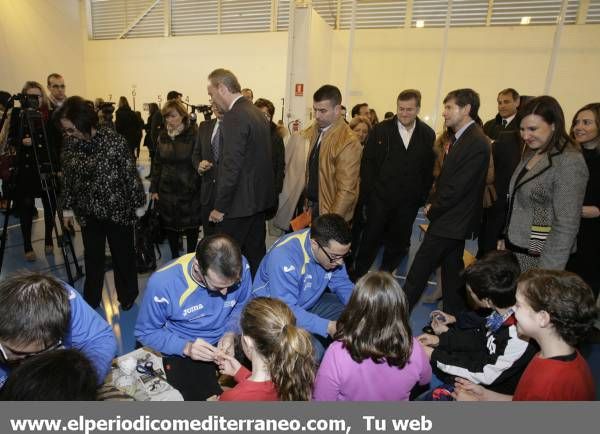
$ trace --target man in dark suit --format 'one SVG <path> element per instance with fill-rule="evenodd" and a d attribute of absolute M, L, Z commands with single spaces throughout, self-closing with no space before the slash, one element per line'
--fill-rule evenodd
<path fill-rule="evenodd" d="M 490 120 L 484 124 L 483 129 L 485 134 L 492 140 L 496 140 L 501 132 L 518 130 L 520 125 L 520 120 L 517 115 L 518 110 L 520 103 L 520 97 L 518 92 L 512 88 L 508 88 L 500 91 L 497 97 L 498 109 L 498 113 L 495 118 Z"/>
<path fill-rule="evenodd" d="M 216 117 L 212 119 L 201 122 L 198 129 L 198 133 L 196 142 L 192 156 L 192 161 L 195 168 L 202 177 L 201 192 L 201 218 L 203 229 L 203 235 L 207 236 L 215 234 L 215 224 L 209 221 L 210 212 L 214 209 L 216 179 L 218 160 L 218 155 L 213 154 L 213 150 L 218 151 L 222 142 L 222 126 L 223 113 L 220 112 L 217 106 L 213 103 L 211 108 Z"/>
<path fill-rule="evenodd" d="M 265 211 L 273 206 L 275 200 L 271 144 L 269 124 L 262 112 L 241 94 L 240 84 L 232 72 L 224 69 L 216 69 L 208 75 L 209 83 L 207 89 L 209 95 L 220 111 L 224 113 L 222 124 L 222 136 L 223 140 L 217 153 L 218 159 L 214 207 L 208 217 L 209 222 L 215 223 L 217 232 L 228 234 L 238 241 L 254 275 L 265 252 Z"/>
<path fill-rule="evenodd" d="M 401 92 L 397 98 L 397 115 L 378 124 L 373 131 L 363 152 L 361 167 L 360 206 L 366 206 L 366 222 L 357 256 L 355 272 L 353 277 L 357 278 L 366 273 L 373 262 L 382 243 L 385 246 L 381 269 L 393 273 L 409 249 L 413 223 L 419 208 L 424 205 L 433 181 L 433 165 L 435 158 L 433 147 L 435 136 L 434 130 L 424 123 L 418 118 L 421 102 L 421 93 L 417 90 L 409 89 Z"/>
<path fill-rule="evenodd" d="M 494 164 L 494 184 L 497 196 L 497 200 L 488 208 L 484 209 L 479 233 L 478 242 L 477 258 L 481 258 L 490 251 L 495 250 L 499 234 L 504 224 L 505 195 L 508 189 L 508 183 L 516 165 L 520 159 L 519 145 L 514 141 L 520 142 L 519 132 L 520 120 L 518 113 L 521 99 L 519 94 L 514 88 L 508 88 L 500 91 L 497 98 L 498 108 L 497 116 L 485 123 L 483 129 L 485 134 L 494 141 L 492 149 Z"/>
<path fill-rule="evenodd" d="M 444 100 L 444 117 L 446 127 L 453 131 L 455 139 L 449 148 L 429 202 L 424 208 L 430 223 L 422 243 L 415 257 L 407 277 L 404 288 L 408 296 L 411 309 L 417 304 L 431 274 L 440 264 L 442 271 L 443 301 L 444 311 L 456 315 L 466 307 L 464 284 L 460 274 L 464 267 L 463 258 L 465 239 L 472 237 L 478 231 L 482 210 L 482 201 L 490 155 L 489 141 L 475 121 L 480 104 L 479 95 L 471 89 L 458 89 L 449 93 Z"/>

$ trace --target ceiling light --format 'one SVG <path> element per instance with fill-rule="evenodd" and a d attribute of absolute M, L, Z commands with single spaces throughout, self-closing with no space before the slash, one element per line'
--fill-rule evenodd
<path fill-rule="evenodd" d="M 520 23 L 522 25 L 526 25 L 530 24 L 531 18 L 532 17 L 526 16 L 524 17 L 522 17 Z"/>
<path fill-rule="evenodd" d="M 423 20 L 417 20 L 415 25 L 416 25 L 417 28 L 423 28 L 425 25 L 425 21 Z"/>

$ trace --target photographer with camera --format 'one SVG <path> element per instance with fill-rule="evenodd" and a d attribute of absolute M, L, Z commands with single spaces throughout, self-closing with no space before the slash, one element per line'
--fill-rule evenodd
<path fill-rule="evenodd" d="M 12 173 L 5 189 L 7 196 L 15 202 L 20 218 L 25 259 L 31 262 L 35 261 L 37 257 L 32 245 L 31 235 L 35 198 L 41 197 L 44 210 L 45 234 L 45 254 L 53 254 L 53 242 L 52 238 L 53 222 L 56 205 L 56 197 L 54 191 L 43 191 L 40 174 L 56 175 L 52 171 L 58 161 L 56 136 L 44 133 L 49 122 L 50 114 L 47 96 L 41 84 L 34 81 L 27 81 L 23 86 L 21 98 L 21 107 L 13 108 L 11 115 L 7 144 L 15 155 Z M 41 115 L 41 122 L 36 122 L 33 126 L 38 137 L 33 139 L 23 110 L 37 110 Z"/>
<path fill-rule="evenodd" d="M 64 186 L 63 191 L 64 226 L 73 227 L 73 217 L 69 216 L 68 210 L 72 210 L 82 228 L 86 277 L 84 287 L 84 298 L 94 309 L 100 305 L 104 278 L 105 244 L 107 239 L 111 251 L 116 291 L 122 310 L 129 310 L 133 305 L 138 294 L 138 287 L 134 241 L 134 224 L 136 220 L 136 208 L 145 205 L 144 189 L 135 164 L 129 153 L 126 140 L 112 129 L 98 126 L 98 118 L 91 104 L 80 97 L 74 96 L 67 99 L 56 115 L 66 136 L 63 153 Z"/>

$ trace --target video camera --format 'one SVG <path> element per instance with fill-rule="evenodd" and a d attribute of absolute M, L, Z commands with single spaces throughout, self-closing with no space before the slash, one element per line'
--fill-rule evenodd
<path fill-rule="evenodd" d="M 205 120 L 210 120 L 211 117 L 213 113 L 210 105 L 190 105 L 191 111 L 192 109 L 192 114 L 196 112 L 197 111 L 201 113 L 204 117 Z"/>
<path fill-rule="evenodd" d="M 13 96 L 13 100 L 19 101 L 23 109 L 28 109 L 39 110 L 40 107 L 39 98 L 37 95 L 31 95 L 20 93 Z"/>

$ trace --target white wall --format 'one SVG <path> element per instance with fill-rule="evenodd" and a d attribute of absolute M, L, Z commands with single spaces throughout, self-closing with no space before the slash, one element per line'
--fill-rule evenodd
<path fill-rule="evenodd" d="M 538 95 L 543 92 L 553 42 L 554 26 L 525 27 L 451 28 L 449 32 L 448 52 L 442 94 L 459 87 L 471 87 L 479 92 L 482 100 L 481 117 L 485 120 L 495 115 L 497 91 L 507 87 L 515 87 L 521 94 Z M 395 111 L 395 97 L 403 88 L 418 88 L 423 94 L 421 116 L 431 116 L 440 101 L 434 101 L 440 64 L 443 29 L 420 29 L 356 30 L 350 99 L 346 104 L 349 110 L 356 103 L 367 101 L 382 117 L 385 111 Z M 560 101 L 569 120 L 580 106 L 600 98 L 600 81 L 597 76 L 600 69 L 600 25 L 569 25 L 564 28 L 553 85 L 550 93 Z M 347 52 L 349 31 L 334 32 L 332 77 L 345 82 Z"/>
<path fill-rule="evenodd" d="M 288 37 L 286 32 L 93 41 L 87 40 L 85 12 L 79 0 L 0 0 L 0 89 L 16 91 L 29 79 L 44 81 L 49 72 L 61 72 L 65 77 L 68 95 L 81 94 L 89 98 L 125 95 L 131 99 L 131 85 L 137 85 L 137 106 L 144 102 L 156 101 L 159 94 L 164 98 L 169 90 L 178 89 L 194 103 L 207 103 L 206 76 L 215 67 L 226 67 L 235 72 L 244 87 L 253 87 L 255 97 L 265 97 L 275 102 L 278 119 L 285 91 Z M 513 86 L 522 93 L 535 95 L 542 92 L 552 47 L 554 31 L 552 26 L 519 26 L 513 27 L 452 28 L 449 32 L 448 54 L 442 94 L 459 87 L 472 87 L 480 93 L 482 100 L 481 118 L 488 119 L 496 113 L 495 99 L 498 89 Z M 357 29 L 354 47 L 350 99 L 343 102 L 349 109 L 356 103 L 366 101 L 382 116 L 385 111 L 394 110 L 398 90 L 409 87 L 419 88 L 423 94 L 422 116 L 431 116 L 442 102 L 434 101 L 438 76 L 443 29 L 404 29 Z M 600 25 L 569 25 L 564 28 L 554 81 L 551 93 L 559 99 L 568 118 L 583 104 L 600 99 Z M 345 88 L 349 31 L 330 31 L 318 16 L 310 15 L 309 66 L 304 92 L 309 97 L 321 84 L 332 83 Z"/>
<path fill-rule="evenodd" d="M 285 91 L 285 79 L 287 56 L 287 32 L 268 33 L 237 34 L 113 40 L 99 41 L 85 41 L 85 73 L 87 81 L 87 95 L 91 98 L 100 97 L 107 99 L 110 93 L 115 101 L 121 95 L 127 96 L 131 103 L 132 85 L 136 85 L 138 111 L 142 102 L 156 102 L 160 93 L 163 103 L 169 90 L 178 90 L 194 104 L 208 104 L 207 77 L 212 70 L 221 67 L 229 69 L 235 73 L 242 86 L 252 88 L 255 98 L 263 97 L 272 100 L 279 114 Z"/>
<path fill-rule="evenodd" d="M 79 0 L 1 0 L 0 8 L 0 89 L 15 93 L 20 91 L 25 81 L 34 80 L 45 86 L 47 75 L 56 71 L 64 76 L 68 94 L 85 93 L 85 82 L 83 66 L 83 52 L 84 40 L 81 26 L 86 24 L 80 20 Z"/>

